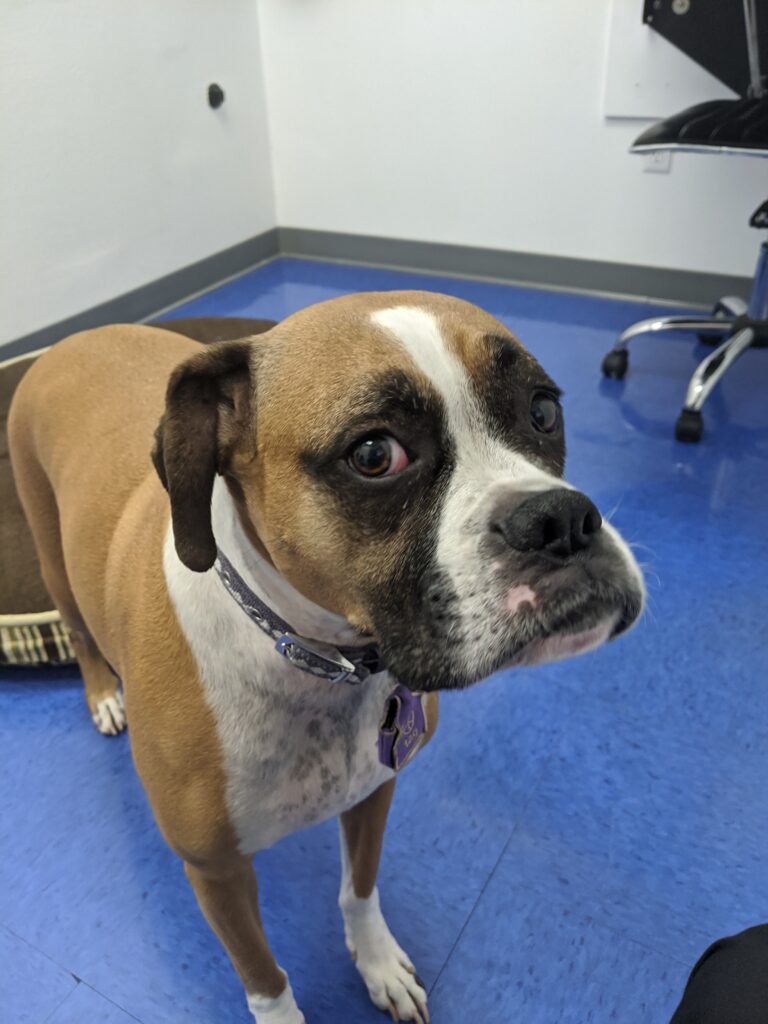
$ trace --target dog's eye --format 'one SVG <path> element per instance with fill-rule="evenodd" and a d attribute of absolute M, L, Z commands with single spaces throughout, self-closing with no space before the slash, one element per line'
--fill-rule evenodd
<path fill-rule="evenodd" d="M 545 392 L 537 392 L 532 399 L 530 413 L 531 421 L 536 430 L 549 434 L 553 433 L 559 428 L 561 420 L 561 408 L 559 402 L 551 395 Z"/>
<path fill-rule="evenodd" d="M 377 477 L 392 476 L 406 468 L 410 461 L 408 455 L 400 444 L 393 438 L 389 436 L 372 436 L 358 443 L 351 451 L 348 457 L 348 461 L 352 469 L 359 474 L 367 478 Z"/>

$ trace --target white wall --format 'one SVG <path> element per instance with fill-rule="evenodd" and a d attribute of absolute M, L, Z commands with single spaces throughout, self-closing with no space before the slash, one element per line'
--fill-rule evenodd
<path fill-rule="evenodd" d="M 482 246 L 724 273 L 751 274 L 760 237 L 746 223 L 751 210 L 768 195 L 768 160 L 676 154 L 671 175 L 644 173 L 644 158 L 626 153 L 644 122 L 606 120 L 603 114 L 610 12 L 607 0 L 259 0 L 278 218 L 281 225 Z M 640 19 L 642 0 L 631 0 Z"/>
<path fill-rule="evenodd" d="M 111 298 L 275 226 L 256 0 L 1 0 L 0 15 L 0 341 L 9 340 Z M 207 105 L 207 85 L 218 80 L 228 96 L 217 112 Z"/>
<path fill-rule="evenodd" d="M 729 273 L 751 274 L 759 236 L 746 226 L 747 215 L 768 193 L 768 160 L 677 155 L 670 176 L 643 173 L 644 160 L 626 153 L 642 122 L 603 117 L 611 0 L 131 0 L 0 0 L 0 341 L 9 340 L 130 290 L 278 224 Z M 205 88 L 214 79 L 222 83 L 228 99 L 217 113 L 208 108 Z"/>

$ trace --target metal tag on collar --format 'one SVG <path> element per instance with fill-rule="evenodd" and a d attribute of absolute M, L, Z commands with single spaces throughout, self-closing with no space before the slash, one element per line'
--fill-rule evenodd
<path fill-rule="evenodd" d="M 291 633 L 286 633 L 279 637 L 274 647 L 277 651 L 298 667 L 323 676 L 333 683 L 358 682 L 355 678 L 356 666 L 334 646 L 317 640 L 309 640 Z"/>
<path fill-rule="evenodd" d="M 396 771 L 405 766 L 420 748 L 427 730 L 427 722 L 422 695 L 414 693 L 399 683 L 387 699 L 378 735 L 378 751 L 380 763 Z"/>

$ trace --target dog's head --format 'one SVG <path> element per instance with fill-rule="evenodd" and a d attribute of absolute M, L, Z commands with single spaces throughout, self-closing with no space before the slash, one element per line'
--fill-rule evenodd
<path fill-rule="evenodd" d="M 586 651 L 629 628 L 644 604 L 642 576 L 627 546 L 589 500 L 562 480 L 566 447 L 557 388 L 537 362 L 499 321 L 468 303 L 442 295 L 406 292 L 355 295 L 316 305 L 289 318 L 261 338 L 213 345 L 180 366 L 171 378 L 165 415 L 158 430 L 155 463 L 170 495 L 177 552 L 187 567 L 203 572 L 212 566 L 216 552 L 209 511 L 214 474 L 226 476 L 252 541 L 302 594 L 376 638 L 392 674 L 415 690 L 465 686 L 505 665 L 536 663 Z"/>

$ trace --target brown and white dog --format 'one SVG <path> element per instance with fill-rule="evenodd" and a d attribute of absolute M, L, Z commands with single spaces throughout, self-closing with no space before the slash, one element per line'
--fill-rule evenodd
<path fill-rule="evenodd" d="M 426 993 L 381 914 L 375 878 L 396 771 L 378 752 L 394 686 L 419 695 L 430 738 L 437 721 L 437 690 L 465 687 L 502 666 L 542 662 L 590 650 L 630 627 L 644 603 L 642 577 L 626 544 L 586 498 L 563 482 L 564 440 L 557 386 L 502 324 L 471 304 L 433 293 L 354 294 L 303 310 L 263 335 L 205 346 L 155 327 L 114 326 L 75 335 L 43 355 L 20 384 L 10 414 L 10 441 L 17 484 L 37 544 L 44 580 L 73 636 L 90 710 L 99 729 L 109 734 L 130 723 L 132 754 L 163 836 L 180 857 L 203 912 L 233 961 L 258 1024 L 300 1024 L 304 1018 L 262 932 L 251 855 L 287 834 L 331 816 L 340 816 L 342 856 L 340 904 L 348 947 L 375 1005 L 400 1020 L 428 1021 Z M 377 644 L 382 660 L 363 681 L 340 683 L 306 670 L 302 637 L 312 650 L 348 665 L 354 649 Z M 270 613 L 295 634 L 282 658 L 249 601 Z M 124 686 L 124 706 L 111 666 Z"/>

